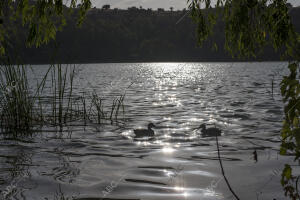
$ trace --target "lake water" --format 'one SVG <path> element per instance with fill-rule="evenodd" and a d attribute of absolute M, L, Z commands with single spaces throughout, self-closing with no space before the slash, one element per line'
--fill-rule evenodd
<path fill-rule="evenodd" d="M 262 63 L 154 63 L 124 64 L 90 64 L 77 66 L 74 88 L 75 93 L 90 93 L 94 91 L 109 99 L 126 92 L 124 122 L 119 124 L 109 124 L 99 125 L 91 123 L 84 127 L 75 125 L 64 128 L 62 133 L 49 129 L 17 141 L 8 138 L 0 140 L 0 191 L 11 191 L 11 199 L 39 200 L 44 199 L 67 199 L 93 200 L 105 198 L 114 199 L 199 200 L 234 199 L 223 179 L 218 159 L 215 137 L 203 137 L 194 129 L 204 122 L 211 127 L 215 126 L 222 129 L 223 135 L 219 137 L 220 151 L 226 175 L 233 189 L 241 199 L 285 199 L 280 182 L 280 173 L 285 163 L 290 162 L 291 158 L 279 156 L 280 132 L 283 117 L 282 110 L 283 104 L 280 96 L 279 83 L 286 69 L 286 62 Z M 134 139 L 133 129 L 146 127 L 150 121 L 157 126 L 154 138 Z M 46 71 L 47 66 L 33 66 L 37 74 Z M 256 163 L 253 154 L 256 149 L 259 158 Z M 271 83 L 274 80 L 273 96 Z"/>

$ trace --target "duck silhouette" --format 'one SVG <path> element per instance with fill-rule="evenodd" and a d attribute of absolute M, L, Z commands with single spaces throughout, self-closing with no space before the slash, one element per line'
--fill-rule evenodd
<path fill-rule="evenodd" d="M 202 126 L 201 124 L 199 128 L 196 129 L 201 129 L 202 136 L 205 137 L 221 136 L 221 130 L 217 128 L 206 128 L 206 124 L 202 124 Z"/>
<path fill-rule="evenodd" d="M 134 130 L 135 137 L 150 137 L 154 136 L 154 131 L 151 129 L 157 127 L 152 123 L 151 122 L 148 126 L 148 129 L 138 129 Z"/>

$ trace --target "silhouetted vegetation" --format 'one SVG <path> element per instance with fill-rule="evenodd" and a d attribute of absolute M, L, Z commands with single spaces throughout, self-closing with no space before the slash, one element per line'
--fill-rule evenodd
<path fill-rule="evenodd" d="M 26 36 L 21 29 L 17 32 L 17 36 L 12 39 L 12 44 L 10 50 L 10 55 L 16 60 L 21 60 L 27 63 L 51 63 L 55 57 L 55 62 L 60 63 L 85 63 L 108 62 L 144 62 L 149 61 L 153 62 L 162 61 L 233 61 L 231 55 L 223 49 L 225 39 L 223 31 L 224 24 L 219 20 L 214 29 L 214 34 L 210 41 L 207 41 L 200 47 L 195 44 L 197 40 L 195 31 L 196 26 L 192 21 L 188 12 L 184 10 L 180 11 L 175 11 L 171 7 L 169 12 L 162 9 L 155 10 L 132 7 L 127 10 L 111 9 L 109 5 L 104 5 L 102 9 L 89 9 L 85 20 L 80 28 L 76 27 L 78 13 L 78 9 L 65 19 L 67 23 L 62 32 L 57 33 L 56 41 L 48 44 L 39 48 L 26 48 L 24 44 Z M 270 47 L 266 47 L 261 55 L 254 60 L 280 60 L 279 55 Z M 298 19 L 300 18 L 300 8 L 293 8 L 290 13 L 296 29 L 300 31 L 300 23 Z M 216 46 L 213 45 L 212 41 L 216 42 Z M 214 49 L 217 45 L 219 50 Z"/>
<path fill-rule="evenodd" d="M 91 94 L 73 94 L 73 83 L 75 72 L 75 66 L 51 65 L 41 80 L 37 81 L 36 86 L 30 86 L 29 82 L 33 80 L 27 76 L 31 71 L 28 66 L 17 66 L 7 65 L 1 66 L 0 71 L 0 127 L 1 133 L 9 133 L 18 134 L 24 132 L 29 132 L 41 126 L 59 126 L 61 127 L 76 121 L 85 123 L 96 123 L 100 124 L 108 121 L 112 123 L 117 122 L 122 109 L 124 115 L 124 102 L 125 94 L 119 96 L 113 99 L 111 107 L 104 104 L 104 98 L 100 96 L 95 92 Z"/>
<path fill-rule="evenodd" d="M 223 0 L 217 1 L 217 5 L 211 5 L 211 1 L 203 0 L 188 0 L 194 22 L 197 24 L 198 43 L 201 44 L 212 35 L 218 18 L 221 17 L 225 25 L 221 31 L 225 37 L 225 48 L 232 56 L 249 58 L 254 57 L 268 45 L 276 50 L 280 50 L 281 57 L 289 61 L 288 69 L 290 73 L 288 76 L 284 76 L 280 85 L 284 104 L 284 113 L 285 117 L 281 131 L 281 142 L 280 154 L 289 156 L 293 155 L 298 164 L 294 165 L 286 164 L 281 175 L 281 183 L 283 187 L 285 195 L 291 199 L 295 200 L 300 198 L 298 187 L 299 177 L 300 177 L 298 168 L 300 161 L 300 131 L 299 114 L 300 108 L 299 104 L 300 98 L 299 66 L 300 60 L 300 39 L 299 22 L 295 16 L 299 15 L 299 8 L 293 9 L 291 4 L 287 4 L 286 0 L 281 0 L 261 1 L 257 0 L 237 1 Z M 228 183 L 229 188 L 237 200 L 239 199 L 231 189 Z"/>
<path fill-rule="evenodd" d="M 69 1 L 70 5 L 68 9 L 63 3 L 63 1 L 47 1 L 25 0 L 8 0 L 0 2 L 0 17 L 1 21 L 0 26 L 0 56 L 7 55 L 6 50 L 9 48 L 16 48 L 16 41 L 21 42 L 29 46 L 34 46 L 38 47 L 44 44 L 48 44 L 50 40 L 55 40 L 57 31 L 62 29 L 65 24 L 65 16 L 74 9 L 77 8 L 77 25 L 81 24 L 87 11 L 91 6 L 90 0 L 82 0 L 80 4 L 77 5 L 77 0 L 73 0 Z M 23 33 L 26 37 L 24 41 L 21 40 L 24 38 L 18 38 L 22 35 L 18 33 Z"/>

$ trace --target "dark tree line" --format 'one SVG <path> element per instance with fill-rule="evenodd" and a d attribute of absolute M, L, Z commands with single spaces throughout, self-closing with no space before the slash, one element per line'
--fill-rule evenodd
<path fill-rule="evenodd" d="M 79 14 L 77 8 L 73 13 L 67 17 L 67 23 L 62 32 L 57 32 L 57 40 L 39 48 L 29 48 L 24 45 L 24 39 L 26 36 L 21 28 L 19 28 L 15 37 L 10 41 L 9 52 L 23 62 L 30 63 L 47 63 L 51 62 L 72 63 L 122 62 L 146 62 L 197 61 L 233 61 L 232 57 L 224 49 L 224 33 L 219 30 L 223 30 L 223 23 L 218 22 L 212 39 L 204 43 L 202 47 L 197 46 L 195 27 L 186 10 L 180 11 L 168 11 L 160 10 L 154 11 L 150 9 L 140 9 L 133 7 L 127 10 L 111 9 L 107 5 L 104 9 L 92 9 L 88 12 L 85 20 L 81 27 L 76 27 L 76 16 Z M 266 48 L 262 54 L 254 60 L 279 60 L 279 54 L 274 52 L 271 48 Z M 300 7 L 292 8 L 290 13 L 298 33 L 300 30 Z M 211 41 L 217 42 L 215 46 Z"/>

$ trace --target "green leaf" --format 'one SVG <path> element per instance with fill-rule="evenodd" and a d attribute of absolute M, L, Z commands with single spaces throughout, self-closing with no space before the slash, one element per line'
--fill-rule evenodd
<path fill-rule="evenodd" d="M 284 169 L 282 173 L 282 184 L 287 181 L 289 181 L 292 177 L 292 167 L 291 169 L 290 165 L 286 164 Z"/>

